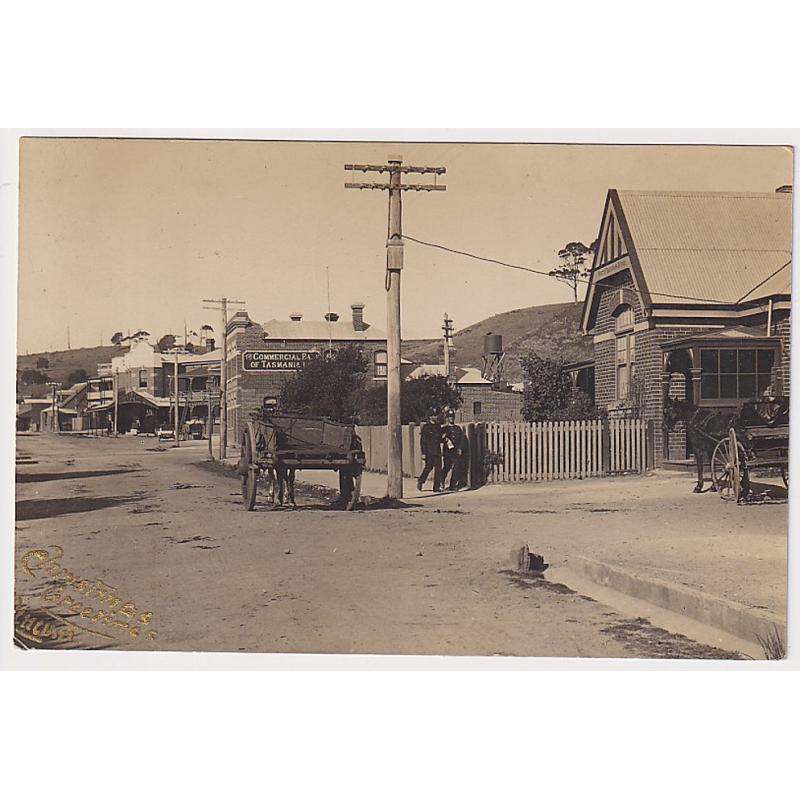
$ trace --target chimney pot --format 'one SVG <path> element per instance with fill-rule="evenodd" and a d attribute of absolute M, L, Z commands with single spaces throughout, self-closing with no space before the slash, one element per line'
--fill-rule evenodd
<path fill-rule="evenodd" d="M 355 331 L 364 331 L 366 328 L 363 317 L 364 305 L 363 303 L 351 303 L 353 327 Z"/>
<path fill-rule="evenodd" d="M 290 314 L 290 320 L 294 322 L 300 322 L 302 319 L 302 314 L 297 312 L 295 312 Z"/>
<path fill-rule="evenodd" d="M 324 319 L 328 322 L 336 322 L 340 319 L 338 313 L 330 312 L 325 314 Z"/>

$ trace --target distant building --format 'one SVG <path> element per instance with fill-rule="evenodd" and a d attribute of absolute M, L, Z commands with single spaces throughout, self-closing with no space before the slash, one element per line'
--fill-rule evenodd
<path fill-rule="evenodd" d="M 42 412 L 52 408 L 52 400 L 45 397 L 21 397 L 16 406 L 16 430 L 36 432 L 43 430 Z M 48 413 L 45 413 L 45 422 L 49 419 Z"/>
<path fill-rule="evenodd" d="M 323 320 L 304 320 L 302 313 L 292 313 L 288 320 L 273 319 L 261 324 L 252 321 L 246 311 L 239 311 L 228 321 L 227 384 L 228 431 L 229 441 L 238 443 L 251 413 L 260 407 L 265 396 L 278 396 L 285 382 L 310 360 L 324 357 L 330 352 L 347 345 L 354 345 L 361 350 L 369 362 L 371 380 L 385 383 L 387 376 L 387 355 L 386 334 L 364 320 L 364 304 L 352 303 L 350 318 L 342 320 L 336 313 L 327 314 Z"/>
<path fill-rule="evenodd" d="M 221 353 L 219 349 L 201 353 L 186 353 L 179 350 L 161 353 L 144 337 L 132 341 L 129 351 L 116 357 L 107 365 L 99 365 L 100 376 L 97 382 L 92 382 L 98 402 L 90 411 L 113 411 L 115 382 L 117 387 L 119 412 L 118 431 L 124 433 L 132 430 L 143 433 L 154 433 L 160 428 L 172 428 L 174 415 L 174 378 L 176 361 L 178 368 L 178 403 L 180 410 L 179 420 L 183 426 L 191 420 L 200 421 L 207 430 L 209 419 L 209 395 L 211 399 L 211 412 L 216 417 L 219 412 L 219 366 Z"/>
<path fill-rule="evenodd" d="M 523 395 L 517 387 L 498 387 L 482 375 L 481 370 L 474 368 L 451 367 L 450 381 L 460 390 L 463 402 L 461 408 L 455 412 L 456 421 L 461 423 L 485 421 L 522 421 Z M 445 376 L 445 366 L 436 364 L 410 364 L 402 366 L 403 380 L 413 380 L 421 377 L 435 375 Z"/>

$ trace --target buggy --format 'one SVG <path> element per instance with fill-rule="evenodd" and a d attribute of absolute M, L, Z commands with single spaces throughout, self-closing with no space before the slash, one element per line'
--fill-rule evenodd
<path fill-rule="evenodd" d="M 786 489 L 788 487 L 789 397 L 772 397 L 748 402 L 743 405 L 729 430 L 728 436 L 720 440 L 713 451 L 711 462 L 712 480 L 721 498 L 738 502 L 746 499 L 750 492 L 750 471 L 754 469 L 779 469 Z"/>

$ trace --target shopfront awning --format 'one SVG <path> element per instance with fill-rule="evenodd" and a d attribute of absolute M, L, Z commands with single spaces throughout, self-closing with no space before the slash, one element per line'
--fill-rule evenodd
<path fill-rule="evenodd" d="M 105 401 L 96 405 L 91 405 L 87 406 L 86 411 L 87 413 L 108 411 L 114 407 L 114 400 Z"/>
<path fill-rule="evenodd" d="M 125 393 L 120 397 L 119 402 L 121 405 L 126 404 L 143 404 L 155 408 L 169 408 L 171 402 L 169 397 L 157 397 L 145 391 L 138 389 L 134 389 Z"/>

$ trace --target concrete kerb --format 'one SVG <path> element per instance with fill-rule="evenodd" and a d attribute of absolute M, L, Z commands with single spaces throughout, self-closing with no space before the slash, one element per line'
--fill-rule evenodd
<path fill-rule="evenodd" d="M 764 637 L 776 628 L 785 639 L 786 618 L 766 610 L 756 609 L 693 589 L 666 582 L 656 578 L 639 576 L 620 568 L 582 556 L 569 559 L 566 567 L 591 582 L 688 618 L 759 646 L 759 636 Z"/>

